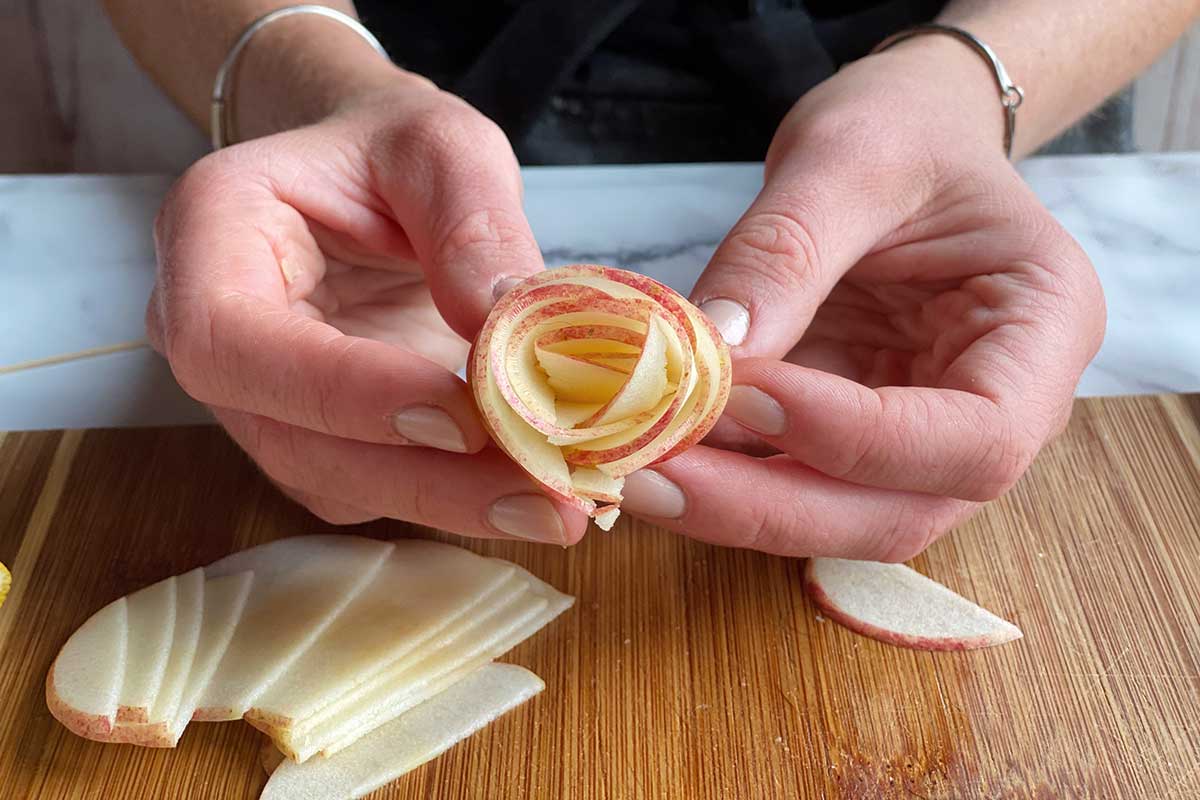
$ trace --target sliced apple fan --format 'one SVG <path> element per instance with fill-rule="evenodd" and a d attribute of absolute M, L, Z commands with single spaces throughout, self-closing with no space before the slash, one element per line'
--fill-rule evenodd
<path fill-rule="evenodd" d="M 480 411 L 495 442 L 552 495 L 592 516 L 603 529 L 610 529 L 617 517 L 625 475 L 679 453 L 704 436 L 716 422 L 727 399 L 731 374 L 728 350 L 718 332 L 701 312 L 668 287 L 638 274 L 601 266 L 577 265 L 540 273 L 512 289 L 493 309 L 475 345 L 468 374 Z"/>
<path fill-rule="evenodd" d="M 539 690 L 541 681 L 523 670 L 489 664 L 551 621 L 574 602 L 516 565 L 441 543 L 417 540 L 383 542 L 351 536 L 311 536 L 281 540 L 232 555 L 205 568 L 162 581 L 105 607 L 81 626 L 62 648 L 47 678 L 47 701 L 52 714 L 74 733 L 99 741 L 173 748 L 189 721 L 243 719 L 266 733 L 289 760 L 264 797 L 354 797 L 425 761 Z M 326 784 L 328 769 L 355 785 Z M 448 697 L 471 711 L 447 711 Z M 296 771 L 304 763 L 328 764 Z"/>

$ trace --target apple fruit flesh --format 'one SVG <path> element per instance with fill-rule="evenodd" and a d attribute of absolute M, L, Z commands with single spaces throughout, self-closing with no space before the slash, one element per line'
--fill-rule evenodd
<path fill-rule="evenodd" d="M 309 716 L 404 655 L 413 652 L 503 584 L 516 570 L 511 564 L 479 557 L 468 551 L 440 543 L 414 540 L 401 543 L 377 572 L 372 582 L 365 588 L 292 667 L 257 696 L 245 716 L 273 726 L 286 726 Z M 380 635 L 381 626 L 388 626 L 388 635 Z"/>
<path fill-rule="evenodd" d="M 143 723 L 149 721 L 150 708 L 157 694 L 166 670 L 174 633 L 176 609 L 176 578 L 173 576 L 127 596 L 128 629 L 136 634 L 129 637 L 127 645 L 126 665 L 117 714 L 117 721 Z"/>
<path fill-rule="evenodd" d="M 545 685 L 536 675 L 520 667 L 504 664 L 487 664 L 433 697 L 382 725 L 331 757 L 314 759 L 301 763 L 283 760 L 274 769 L 259 800 L 355 800 L 396 779 L 439 755 L 499 717 L 542 691 Z"/>
<path fill-rule="evenodd" d="M 805 569 L 805 583 L 811 597 L 825 615 L 853 631 L 885 643 L 921 650 L 970 650 L 1002 644 L 1022 637 L 1022 632 L 1014 625 L 905 565 L 827 558 L 810 558 Z"/>
<path fill-rule="evenodd" d="M 308 731 L 307 747 L 293 756 L 298 760 L 305 759 L 317 750 L 329 755 L 343 748 L 365 733 L 394 716 L 405 703 L 415 704 L 443 689 L 481 665 L 500 656 L 541 629 L 572 604 L 573 599 L 538 581 L 527 585 L 524 593 L 502 610 L 483 616 L 451 644 L 431 652 L 402 671 L 398 670 L 390 675 L 386 683 L 381 683 L 333 716 L 326 717 Z"/>
<path fill-rule="evenodd" d="M 623 477 L 632 472 L 675 455 L 700 440 L 713 427 L 727 400 L 731 374 L 729 351 L 716 329 L 698 309 L 668 287 L 636 273 L 594 265 L 576 265 L 538 273 L 510 290 L 493 308 L 473 346 L 467 374 L 481 416 L 494 441 L 552 496 L 592 516 L 601 527 L 610 527 L 618 517 Z"/>
<path fill-rule="evenodd" d="M 232 555 L 206 568 L 206 574 L 214 577 L 252 570 L 255 583 L 233 638 L 203 694 L 194 718 L 207 721 L 233 720 L 243 716 L 259 693 L 284 673 L 373 579 L 394 547 L 390 544 L 356 537 L 316 536 L 280 540 Z"/>
<path fill-rule="evenodd" d="M 128 634 L 127 599 L 120 598 L 99 611 L 74 632 L 62 648 L 47 677 L 46 696 L 50 712 L 66 727 L 79 736 L 105 742 L 111 733 L 115 722 L 125 670 Z"/>

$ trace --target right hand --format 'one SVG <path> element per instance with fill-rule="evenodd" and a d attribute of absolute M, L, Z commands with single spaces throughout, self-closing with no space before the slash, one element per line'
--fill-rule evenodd
<path fill-rule="evenodd" d="M 544 269 L 541 256 L 522 210 L 520 173 L 511 147 L 500 129 L 470 106 L 419 78 L 398 72 L 395 84 L 357 96 L 319 123 L 240 144 L 211 154 L 189 169 L 170 192 L 155 224 L 159 276 L 146 314 L 149 337 L 188 394 L 209 406 L 232 437 L 287 494 L 327 521 L 344 524 L 389 516 L 472 536 L 519 536 L 563 545 L 576 542 L 586 529 L 586 516 L 540 494 L 525 473 L 489 443 L 467 385 L 454 374 L 504 283 Z"/>

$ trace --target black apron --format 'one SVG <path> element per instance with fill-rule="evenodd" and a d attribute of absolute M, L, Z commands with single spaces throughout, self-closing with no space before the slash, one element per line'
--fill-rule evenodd
<path fill-rule="evenodd" d="M 465 98 L 504 128 L 523 164 L 627 163 L 761 160 L 780 120 L 798 98 L 845 63 L 860 58 L 889 33 L 935 17 L 946 0 L 692 0 L 441 0 L 435 3 L 358 1 L 362 20 L 379 36 L 395 61 Z M 1128 150 L 1127 101 L 1089 119 L 1090 129 L 1070 132 L 1076 143 L 1059 150 Z"/>

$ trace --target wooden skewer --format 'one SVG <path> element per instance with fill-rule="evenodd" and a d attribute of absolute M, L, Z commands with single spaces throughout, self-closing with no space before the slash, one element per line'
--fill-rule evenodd
<path fill-rule="evenodd" d="M 140 339 L 91 348 L 75 352 L 57 355 L 16 363 L 10 365 L 0 366 L 0 375 L 4 375 L 52 365 L 87 359 L 115 353 L 135 350 L 149 346 L 149 342 L 144 339 Z"/>

